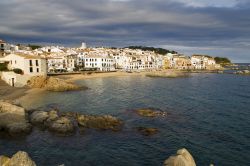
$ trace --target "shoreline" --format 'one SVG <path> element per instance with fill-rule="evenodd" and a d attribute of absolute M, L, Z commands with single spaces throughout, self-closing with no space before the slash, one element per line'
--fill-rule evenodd
<path fill-rule="evenodd" d="M 135 73 L 119 72 L 109 72 L 105 73 L 99 73 L 83 74 L 78 74 L 66 75 L 62 75 L 54 76 L 54 77 L 66 80 L 68 82 L 74 82 L 80 80 L 90 79 L 97 78 L 101 78 L 116 77 L 133 76 L 145 76 L 146 73 L 150 73 L 148 72 L 141 72 Z"/>
<path fill-rule="evenodd" d="M 75 83 L 76 81 L 90 79 L 100 78 L 119 77 L 137 76 L 146 77 L 148 73 L 149 74 L 160 74 L 165 73 L 169 74 L 180 73 L 191 73 L 189 74 L 196 73 L 204 73 L 202 74 L 209 73 L 215 73 L 208 70 L 204 71 L 200 71 L 192 72 L 194 71 L 189 72 L 184 70 L 163 70 L 159 71 L 145 71 L 129 73 L 127 72 L 120 72 L 122 71 L 116 72 L 97 73 L 85 74 L 81 74 L 63 75 L 51 76 L 53 77 L 65 80 L 67 82 L 71 82 Z M 20 101 L 24 100 L 28 100 L 34 95 L 38 95 L 47 91 L 44 89 L 34 88 L 24 87 L 18 88 L 9 86 L 1 80 L 0 81 L 0 100 L 8 100 L 19 103 Z"/>

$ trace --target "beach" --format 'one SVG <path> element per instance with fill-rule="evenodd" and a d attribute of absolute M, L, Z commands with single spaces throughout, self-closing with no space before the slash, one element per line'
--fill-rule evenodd
<path fill-rule="evenodd" d="M 74 81 L 86 79 L 99 78 L 114 77 L 131 76 L 145 76 L 146 73 L 149 73 L 147 72 L 135 72 L 131 73 L 125 72 L 109 72 L 105 73 L 99 73 L 83 74 L 76 74 L 68 75 L 64 75 L 54 76 L 61 79 L 65 79 L 70 82 L 74 82 Z"/>
<path fill-rule="evenodd" d="M 14 100 L 26 94 L 26 92 L 30 89 L 26 87 L 19 88 L 15 87 L 12 87 L 10 86 L 0 79 L 0 100 Z"/>

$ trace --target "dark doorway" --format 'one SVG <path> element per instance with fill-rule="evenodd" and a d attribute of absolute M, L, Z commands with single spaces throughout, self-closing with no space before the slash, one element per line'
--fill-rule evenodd
<path fill-rule="evenodd" d="M 12 78 L 12 85 L 14 88 L 14 78 Z"/>

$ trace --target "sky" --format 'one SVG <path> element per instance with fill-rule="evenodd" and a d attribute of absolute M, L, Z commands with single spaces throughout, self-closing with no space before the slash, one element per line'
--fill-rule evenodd
<path fill-rule="evenodd" d="M 133 45 L 151 46 L 164 48 L 177 51 L 186 55 L 199 54 L 206 54 L 214 56 L 222 56 L 230 58 L 234 62 L 250 62 L 250 0 L 0 0 L 0 38 L 8 42 L 17 43 L 33 43 L 45 45 L 50 45 L 79 46 L 81 42 L 85 42 L 90 46 L 123 47 Z"/>

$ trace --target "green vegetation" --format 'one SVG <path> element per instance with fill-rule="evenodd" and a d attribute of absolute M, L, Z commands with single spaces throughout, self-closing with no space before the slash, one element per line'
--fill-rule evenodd
<path fill-rule="evenodd" d="M 203 56 L 208 58 L 212 58 L 212 56 L 208 55 L 196 54 L 192 55 L 195 56 Z"/>
<path fill-rule="evenodd" d="M 0 63 L 0 71 L 8 71 L 7 64 L 5 63 Z"/>
<path fill-rule="evenodd" d="M 29 44 L 28 47 L 29 47 L 33 50 L 40 48 L 42 47 L 38 45 Z"/>
<path fill-rule="evenodd" d="M 231 62 L 228 58 L 224 57 L 215 57 L 215 60 L 217 64 L 226 65 L 231 64 Z"/>
<path fill-rule="evenodd" d="M 17 74 L 23 74 L 23 71 L 21 70 L 22 69 L 17 68 L 13 69 L 13 72 Z"/>
<path fill-rule="evenodd" d="M 168 54 L 166 53 L 171 53 L 175 54 L 178 52 L 174 51 L 171 51 L 166 49 L 160 48 L 149 47 L 139 46 L 128 46 L 130 47 L 126 47 L 124 48 L 135 49 L 140 49 L 144 51 L 152 51 L 159 54 L 164 55 Z"/>

